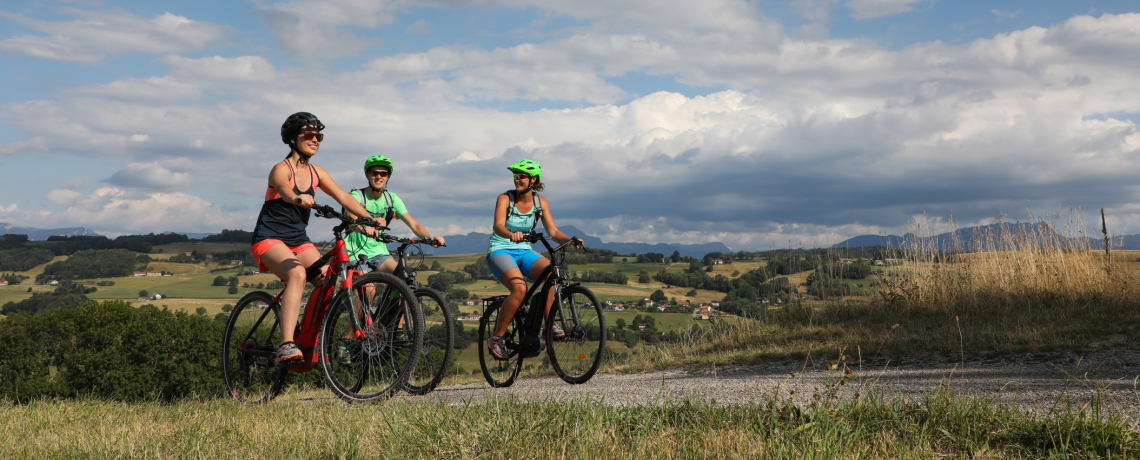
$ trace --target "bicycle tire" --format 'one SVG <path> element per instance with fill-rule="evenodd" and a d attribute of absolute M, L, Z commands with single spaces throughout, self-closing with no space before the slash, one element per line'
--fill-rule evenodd
<path fill-rule="evenodd" d="M 413 291 L 425 319 L 425 327 L 423 343 L 421 347 L 421 354 L 417 365 L 405 384 L 405 391 L 414 395 L 423 395 L 435 389 L 447 374 L 454 358 L 455 326 L 455 317 L 443 295 L 434 289 L 428 288 L 418 288 Z M 428 327 L 426 323 L 430 320 L 440 323 Z"/>
<path fill-rule="evenodd" d="M 342 290 L 334 297 L 323 321 L 319 343 L 321 370 L 327 385 L 338 397 L 349 403 L 367 402 L 388 398 L 402 387 L 416 365 L 423 339 L 424 322 L 422 313 L 412 291 L 402 280 L 385 273 L 370 273 L 356 278 L 350 290 Z M 349 297 L 354 295 L 362 309 L 363 337 L 358 339 L 351 331 L 351 305 Z"/>
<path fill-rule="evenodd" d="M 606 327 L 603 309 L 595 295 L 588 288 L 579 285 L 562 289 L 561 306 L 553 305 L 546 323 L 544 336 L 547 342 L 547 350 L 551 365 L 562 380 L 570 384 L 581 384 L 589 381 L 599 368 L 605 353 Z M 553 326 L 557 324 L 563 327 L 566 337 L 559 340 L 554 340 Z M 571 308 L 577 312 L 577 320 L 570 312 Z"/>
<path fill-rule="evenodd" d="M 523 329 L 522 316 L 523 309 L 519 309 L 504 335 L 508 342 L 508 348 L 511 352 L 507 360 L 500 360 L 491 355 L 487 347 L 487 340 L 491 335 L 494 329 L 498 311 L 502 304 L 500 301 L 488 307 L 484 315 L 480 318 L 478 343 L 480 366 L 485 379 L 491 387 L 498 388 L 510 387 L 514 382 L 521 369 L 523 360 L 516 345 Z"/>
<path fill-rule="evenodd" d="M 279 394 L 285 383 L 287 369 L 275 367 L 274 358 L 277 346 L 281 343 L 281 335 L 279 317 L 279 305 L 274 302 L 274 297 L 263 291 L 254 291 L 243 296 L 232 310 L 223 335 L 222 360 L 223 379 L 228 393 L 237 400 L 245 402 L 262 403 L 269 402 Z"/>

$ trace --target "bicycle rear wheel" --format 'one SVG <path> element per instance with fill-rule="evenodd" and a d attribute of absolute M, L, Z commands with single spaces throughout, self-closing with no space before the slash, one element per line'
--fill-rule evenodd
<path fill-rule="evenodd" d="M 371 401 L 388 397 L 401 388 L 416 365 L 423 339 L 424 321 L 417 301 L 408 286 L 390 274 L 382 273 L 370 273 L 356 278 L 350 290 L 343 290 L 335 296 L 323 322 L 320 340 L 321 368 L 327 384 L 337 396 L 349 403 Z M 352 327 L 352 314 L 357 314 L 363 329 L 358 331 Z"/>
<path fill-rule="evenodd" d="M 606 326 L 602 308 L 596 297 L 589 289 L 583 286 L 572 286 L 562 290 L 561 304 L 552 306 L 545 328 L 545 333 L 551 365 L 557 374 L 566 382 L 572 384 L 586 383 L 596 372 L 604 355 L 606 336 Z M 556 324 L 565 331 L 565 338 L 555 340 L 553 328 Z"/>
<path fill-rule="evenodd" d="M 419 288 L 414 291 L 425 319 L 425 334 L 418 363 L 405 385 L 405 390 L 411 394 L 420 395 L 430 392 L 438 385 L 447 374 L 452 363 L 454 354 L 455 328 L 455 315 L 449 308 L 443 295 L 431 288 Z"/>
<path fill-rule="evenodd" d="M 517 311 L 504 336 L 507 342 L 507 348 L 511 351 L 507 360 L 496 359 L 487 348 L 487 340 L 493 332 L 495 327 L 502 302 L 499 301 L 488 307 L 479 324 L 479 335 L 478 344 L 480 365 L 483 375 L 490 386 L 498 388 L 511 386 L 521 369 L 523 359 L 519 353 L 518 344 L 522 329 L 522 308 Z"/>
<path fill-rule="evenodd" d="M 222 353 L 223 378 L 228 393 L 237 400 L 260 403 L 272 400 L 281 390 L 285 381 L 286 369 L 276 367 L 274 361 L 277 346 L 282 342 L 279 319 L 279 305 L 274 303 L 274 298 L 266 292 L 257 291 L 245 295 L 232 310 L 223 336 Z"/>

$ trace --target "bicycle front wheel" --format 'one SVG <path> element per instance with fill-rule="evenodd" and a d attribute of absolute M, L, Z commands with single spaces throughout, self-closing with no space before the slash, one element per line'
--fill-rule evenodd
<path fill-rule="evenodd" d="M 519 351 L 518 344 L 523 329 L 521 315 L 524 310 L 520 308 L 509 325 L 504 336 L 510 353 L 507 359 L 501 360 L 492 355 L 487 347 L 487 340 L 493 332 L 497 322 L 502 302 L 498 301 L 487 308 L 484 316 L 480 319 L 478 345 L 480 365 L 483 375 L 490 386 L 498 388 L 511 386 L 521 369 L 523 359 Z"/>
<path fill-rule="evenodd" d="M 420 357 L 415 369 L 409 377 L 404 389 L 411 394 L 422 395 L 433 390 L 447 374 L 453 360 L 455 336 L 455 315 L 448 307 L 446 299 L 436 290 L 429 288 L 419 288 L 414 291 L 425 319 L 425 331 Z"/>
<path fill-rule="evenodd" d="M 324 319 L 320 338 L 321 368 L 327 384 L 338 397 L 350 403 L 371 401 L 388 397 L 401 388 L 415 367 L 419 356 L 423 338 L 424 322 L 419 305 L 408 286 L 388 273 L 370 273 L 356 278 L 351 289 L 339 292 L 334 298 L 331 306 Z M 362 328 L 358 330 L 353 324 L 352 315 L 356 316 Z"/>
<path fill-rule="evenodd" d="M 566 382 L 572 384 L 586 383 L 596 372 L 604 356 L 606 337 L 606 326 L 602 308 L 595 295 L 585 286 L 572 286 L 562 290 L 561 303 L 552 306 L 545 328 L 545 333 L 551 365 L 557 374 Z M 554 329 L 556 325 L 565 332 L 565 337 L 556 339 Z"/>
<path fill-rule="evenodd" d="M 228 393 L 237 400 L 251 402 L 268 402 L 278 395 L 284 383 L 287 369 L 275 367 L 274 359 L 277 346 L 282 342 L 279 319 L 279 305 L 274 303 L 274 298 L 268 293 L 257 291 L 245 295 L 232 310 L 224 332 L 222 348 L 222 364 L 223 378 Z"/>

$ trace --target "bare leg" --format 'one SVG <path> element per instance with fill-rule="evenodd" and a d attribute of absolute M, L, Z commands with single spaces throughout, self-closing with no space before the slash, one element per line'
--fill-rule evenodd
<path fill-rule="evenodd" d="M 305 267 L 292 252 L 288 247 L 282 244 L 277 244 L 268 249 L 262 256 L 261 261 L 273 273 L 286 284 L 282 298 L 280 323 L 282 331 L 282 341 L 287 342 L 293 341 L 306 276 Z"/>
<path fill-rule="evenodd" d="M 507 327 L 521 305 L 526 293 L 526 283 L 522 276 L 521 271 L 517 268 L 510 268 L 502 276 L 502 284 L 511 292 L 503 302 L 498 313 L 496 325 L 492 335 L 502 337 L 506 332 Z"/>

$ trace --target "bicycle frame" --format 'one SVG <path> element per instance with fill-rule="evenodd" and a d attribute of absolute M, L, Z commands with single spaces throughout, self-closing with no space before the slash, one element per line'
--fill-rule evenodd
<path fill-rule="evenodd" d="M 329 263 L 323 283 L 314 289 L 304 310 L 304 318 L 298 325 L 298 329 L 294 337 L 294 343 L 303 351 L 303 361 L 286 369 L 295 372 L 306 372 L 313 369 L 319 363 L 320 354 L 318 349 L 320 330 L 325 314 L 338 291 L 336 282 L 340 278 L 340 289 L 344 291 L 351 289 L 354 277 L 358 272 L 346 268 L 349 260 L 343 238 L 344 224 L 333 229 L 336 239 L 335 248 L 320 259 L 317 263 Z M 356 315 L 349 315 L 356 335 L 362 335 L 363 328 L 371 325 L 371 317 L 365 317 L 366 324 L 362 325 Z M 279 307 L 285 290 L 281 290 L 274 298 L 273 304 Z M 271 310 L 266 309 L 251 330 L 251 334 Z M 348 296 L 354 311 L 359 311 L 355 296 Z M 246 350 L 253 355 L 259 352 Z M 274 352 L 265 352 L 271 356 Z M 279 323 L 272 326 L 279 327 Z"/>

